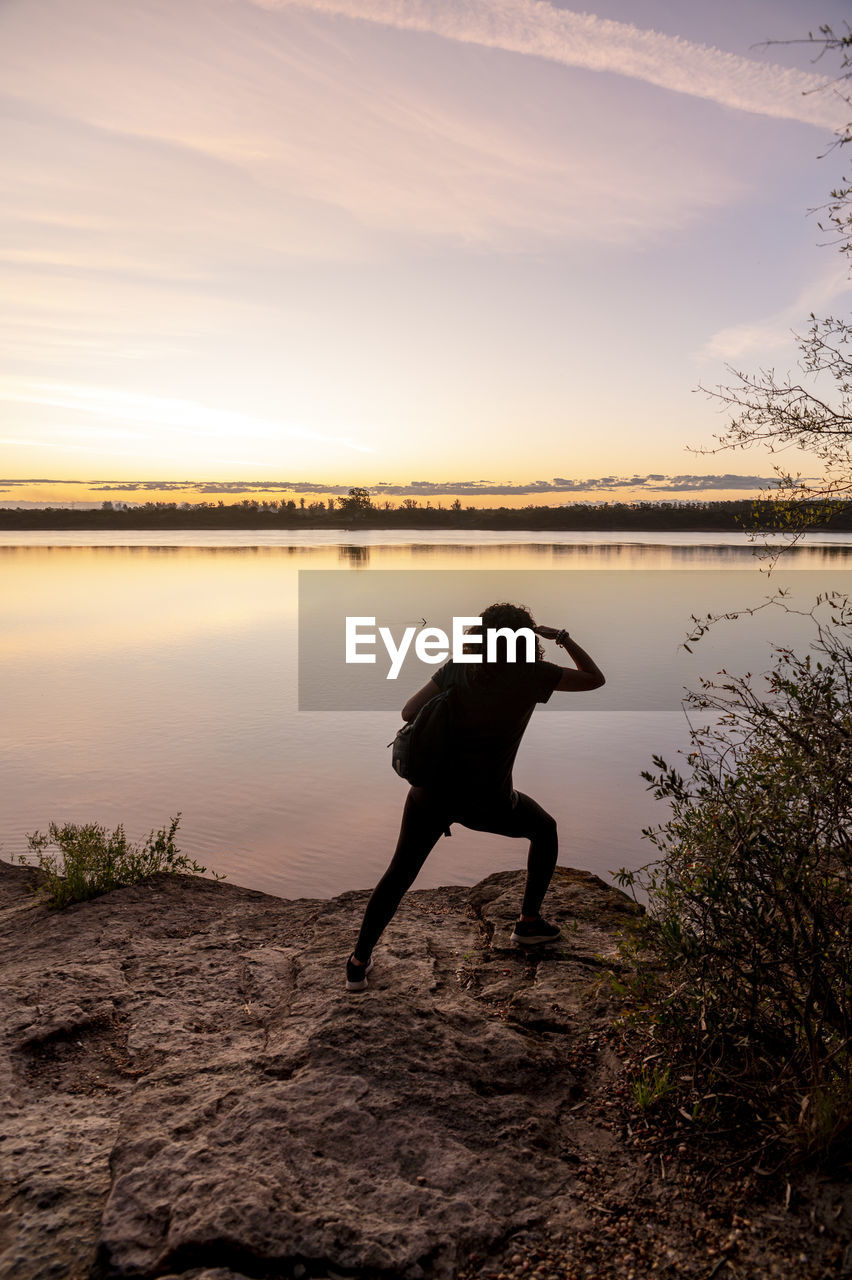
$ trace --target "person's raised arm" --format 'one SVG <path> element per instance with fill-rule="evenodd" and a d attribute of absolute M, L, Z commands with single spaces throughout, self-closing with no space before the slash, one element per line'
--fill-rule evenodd
<path fill-rule="evenodd" d="M 605 678 L 601 670 L 587 652 L 571 638 L 567 631 L 545 626 L 537 626 L 534 631 L 543 638 L 554 641 L 567 652 L 575 664 L 576 670 L 564 668 L 559 682 L 555 687 L 557 691 L 585 691 L 597 689 L 605 684 Z"/>

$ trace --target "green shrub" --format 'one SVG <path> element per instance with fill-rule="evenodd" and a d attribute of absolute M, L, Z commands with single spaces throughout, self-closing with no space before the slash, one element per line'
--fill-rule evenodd
<path fill-rule="evenodd" d="M 140 844 L 130 843 L 121 824 L 111 833 L 100 824 L 50 823 L 48 835 L 37 832 L 28 836 L 28 847 L 44 876 L 41 887 L 53 905 L 62 908 L 73 902 L 90 899 L 116 888 L 137 883 L 158 872 L 202 874 L 207 869 L 180 852 L 175 843 L 175 836 L 180 820 L 180 813 L 170 820 L 169 826 L 153 832 Z M 18 860 L 25 865 L 32 865 L 34 861 L 25 855 Z"/>
<path fill-rule="evenodd" d="M 710 724 L 690 730 L 689 776 L 684 777 L 655 756 L 656 773 L 644 774 L 656 796 L 670 803 L 669 821 L 643 833 L 657 848 L 660 859 L 636 872 L 621 870 L 619 882 L 647 896 L 648 913 L 640 928 L 637 986 L 644 1002 L 643 1017 L 681 1069 L 687 1062 L 698 1087 L 736 1102 L 770 1134 L 815 1154 L 837 1145 L 852 1126 L 852 748 L 852 650 L 837 631 L 821 631 L 817 654 L 801 657 L 779 649 L 766 689 L 759 693 L 751 676 L 704 683 L 702 692 L 687 695 L 691 718 L 709 713 Z"/>

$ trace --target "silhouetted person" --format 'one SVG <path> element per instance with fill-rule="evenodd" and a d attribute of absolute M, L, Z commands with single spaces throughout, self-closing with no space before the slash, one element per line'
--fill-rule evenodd
<path fill-rule="evenodd" d="M 535 661 L 524 661 L 523 637 L 519 637 L 515 661 L 510 661 L 505 637 L 498 637 L 492 661 L 486 661 L 485 633 L 475 651 L 483 657 L 481 664 L 448 662 L 403 706 L 402 719 L 412 721 L 424 704 L 441 690 L 454 688 L 453 743 L 443 782 L 428 787 L 412 786 L 406 799 L 398 841 L 391 863 L 370 898 L 356 946 L 347 963 L 347 989 L 364 991 L 375 945 L 438 839 L 454 821 L 475 830 L 530 839 L 525 890 L 520 914 L 511 936 L 512 941 L 526 945 L 553 942 L 560 936 L 560 929 L 541 918 L 540 908 L 558 859 L 557 823 L 538 803 L 512 787 L 512 770 L 517 751 L 536 703 L 548 701 L 553 691 L 574 692 L 598 689 L 606 680 L 594 660 L 563 630 L 536 625 L 527 609 L 498 602 L 482 613 L 482 630 L 528 628 L 563 647 L 576 666 L 569 669 L 544 660 L 542 645 L 535 641 Z"/>

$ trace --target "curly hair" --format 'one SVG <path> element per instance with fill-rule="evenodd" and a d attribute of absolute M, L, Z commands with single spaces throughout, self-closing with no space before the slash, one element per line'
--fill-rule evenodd
<path fill-rule="evenodd" d="M 498 637 L 494 660 L 487 663 L 484 636 L 487 631 L 506 628 L 515 631 L 521 628 L 535 629 L 536 624 L 531 612 L 525 606 L 504 602 L 495 602 L 481 612 L 482 625 L 469 628 L 467 634 L 482 637 L 481 644 L 471 648 L 469 652 L 482 654 L 482 664 L 472 667 L 470 675 L 475 678 L 480 676 L 487 677 L 488 673 L 486 669 L 505 666 L 508 660 L 508 645 L 505 637 Z M 535 661 L 542 661 L 544 657 L 544 650 L 537 636 L 535 642 Z"/>

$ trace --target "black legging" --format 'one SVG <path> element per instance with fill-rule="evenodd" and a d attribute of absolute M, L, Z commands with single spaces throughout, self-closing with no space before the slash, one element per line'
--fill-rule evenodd
<path fill-rule="evenodd" d="M 531 917 L 537 916 L 557 862 L 558 846 L 556 821 L 542 807 L 524 793 L 515 792 L 516 803 L 508 796 L 462 808 L 440 794 L 421 787 L 411 787 L 405 803 L 398 842 L 391 863 L 370 898 L 354 953 L 355 958 L 366 963 L 377 941 L 395 913 L 403 896 L 415 880 L 427 856 L 452 821 L 474 829 L 510 837 L 530 839 L 522 914 Z"/>

